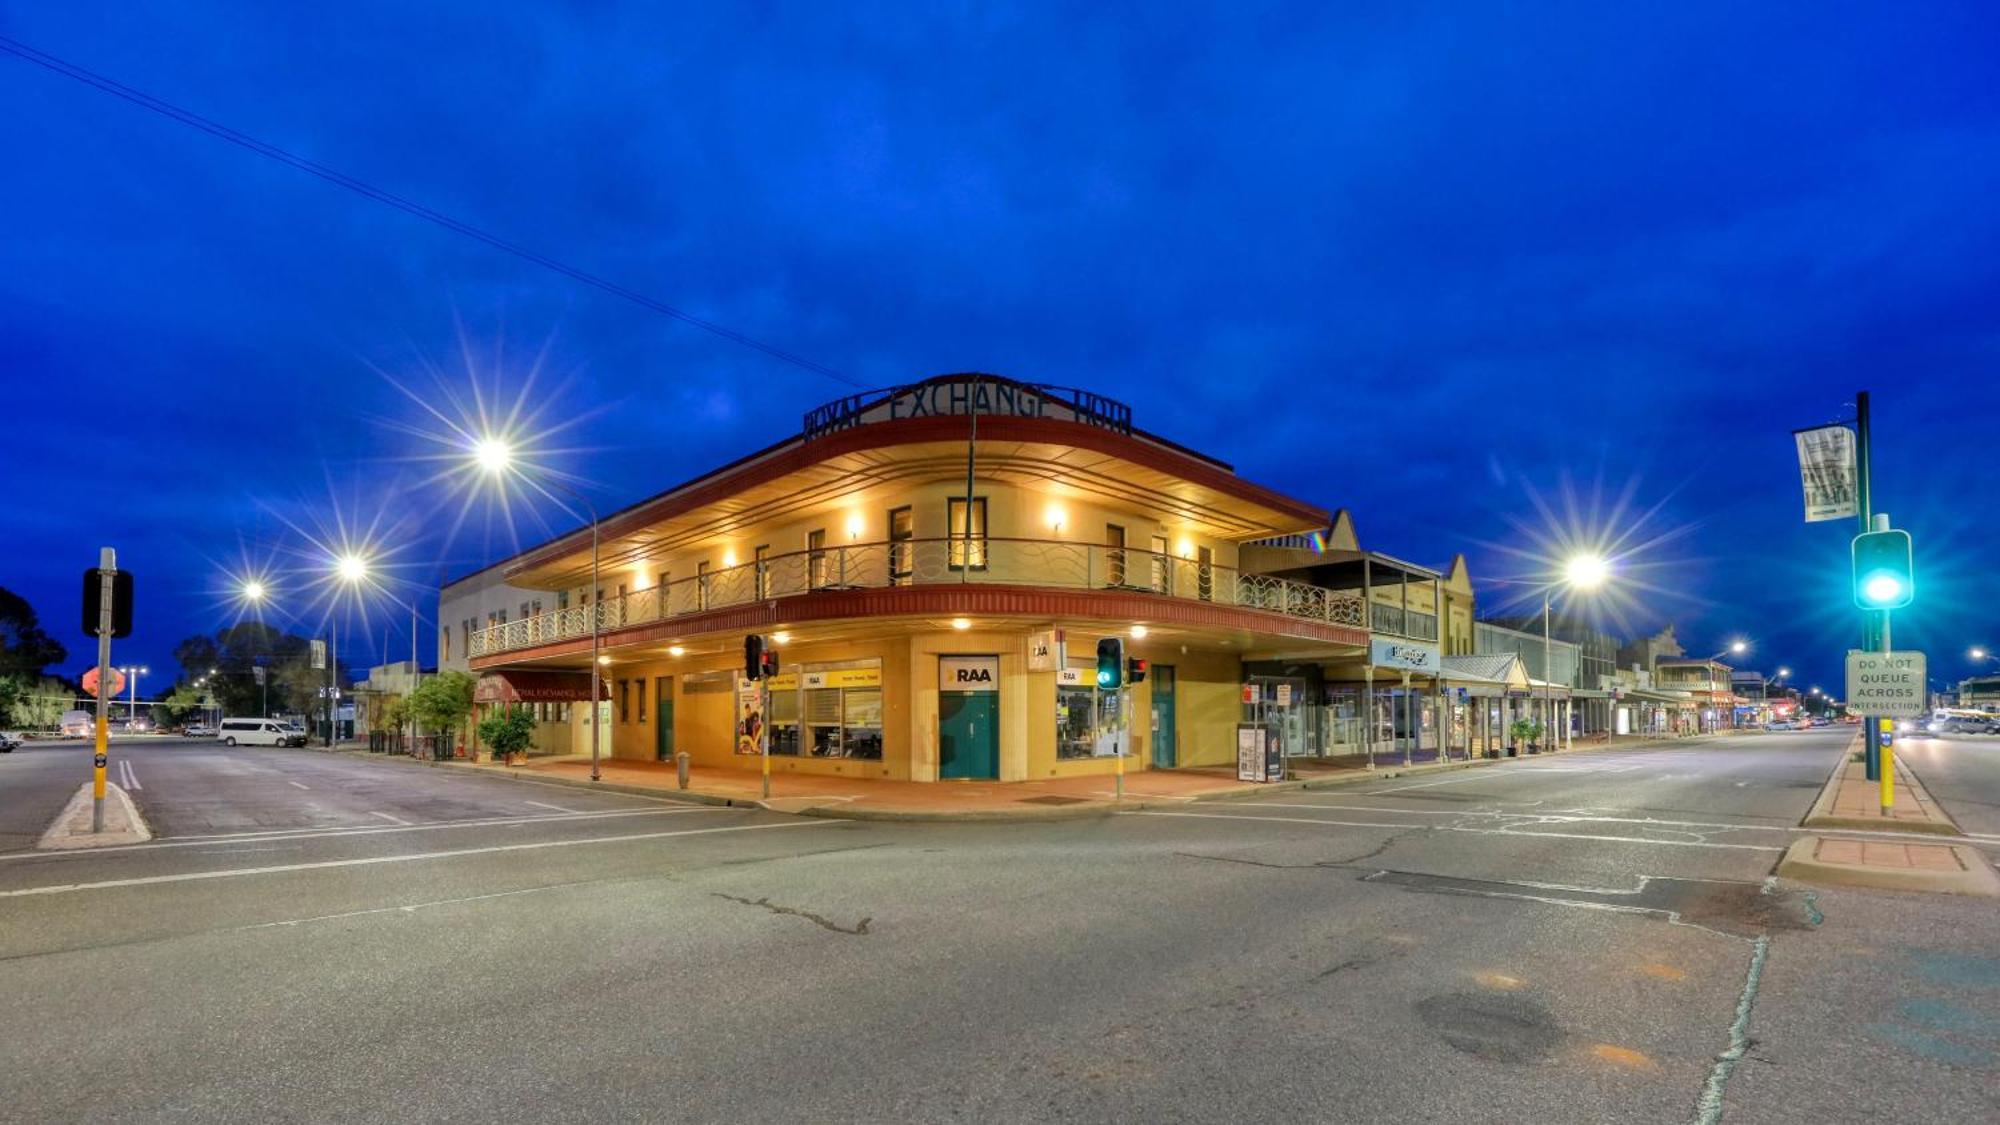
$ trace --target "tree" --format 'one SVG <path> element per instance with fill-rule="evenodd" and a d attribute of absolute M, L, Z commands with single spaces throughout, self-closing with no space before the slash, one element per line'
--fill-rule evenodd
<path fill-rule="evenodd" d="M 530 749 L 534 728 L 534 718 L 526 705 L 504 705 L 488 714 L 479 723 L 477 729 L 480 740 L 490 748 L 496 759 Z"/>
<path fill-rule="evenodd" d="M 35 691 L 23 697 L 16 704 L 13 721 L 24 727 L 40 730 L 52 730 L 58 727 L 64 712 L 72 708 L 76 702 L 75 692 L 63 680 L 52 677 L 43 677 L 37 682 Z"/>
<path fill-rule="evenodd" d="M 34 679 L 41 677 L 48 665 L 64 663 L 68 656 L 66 648 L 42 630 L 35 612 L 25 599 L 4 587 L 0 587 L 0 677 Z"/>
<path fill-rule="evenodd" d="M 442 732 L 460 730 L 472 711 L 475 680 L 470 674 L 455 670 L 444 670 L 421 682 L 407 698 L 407 706 L 411 717 L 426 727 Z"/>

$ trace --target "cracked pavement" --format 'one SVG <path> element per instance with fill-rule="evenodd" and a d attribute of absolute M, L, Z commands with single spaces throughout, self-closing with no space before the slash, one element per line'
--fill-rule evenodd
<path fill-rule="evenodd" d="M 1056 823 L 924 825 L 831 821 L 538 786 L 349 756 L 151 744 L 130 754 L 164 836 L 151 845 L 88 856 L 0 851 L 0 1105 L 20 1120 L 753 1120 L 804 1115 L 835 1120 L 1772 1121 L 1991 1119 L 2000 1113 L 2000 908 L 1990 902 L 1777 884 L 1768 875 L 1845 740 L 1805 732 L 1701 746 L 1582 753 L 1329 790 Z M 15 821 L 58 776 L 88 755 L 37 747 L 0 764 Z"/>

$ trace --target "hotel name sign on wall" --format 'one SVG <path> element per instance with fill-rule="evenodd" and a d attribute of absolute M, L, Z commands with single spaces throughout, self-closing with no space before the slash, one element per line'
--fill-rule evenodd
<path fill-rule="evenodd" d="M 1080 389 L 1041 384 L 1029 384 L 996 377 L 957 376 L 857 394 L 825 404 L 804 414 L 803 435 L 807 441 L 856 426 L 909 418 L 976 415 L 1021 418 L 1045 418 L 1093 425 L 1128 435 L 1131 431 L 1131 412 L 1128 404 Z"/>

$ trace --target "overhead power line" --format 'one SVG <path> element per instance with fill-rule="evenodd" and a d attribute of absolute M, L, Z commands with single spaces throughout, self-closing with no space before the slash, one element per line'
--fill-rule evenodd
<path fill-rule="evenodd" d="M 0 50 L 120 98 L 265 157 L 307 173 L 577 281 L 797 367 L 858 388 L 863 385 L 842 372 L 737 331 L 519 245 L 430 208 L 300 156 L 0 34 Z"/>

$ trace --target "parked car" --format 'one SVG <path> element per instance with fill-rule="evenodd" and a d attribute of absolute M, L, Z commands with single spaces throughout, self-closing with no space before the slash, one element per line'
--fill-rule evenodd
<path fill-rule="evenodd" d="M 186 725 L 181 731 L 182 737 L 193 738 L 210 738 L 216 735 L 216 730 L 204 722 L 194 722 Z"/>
<path fill-rule="evenodd" d="M 10 753 L 20 745 L 20 740 L 17 736 L 4 732 L 0 732 L 0 753 Z"/>
<path fill-rule="evenodd" d="M 1799 729 L 1799 724 L 1793 720 L 1776 720 L 1766 724 L 1765 729 L 1773 731 Z"/>
<path fill-rule="evenodd" d="M 224 718 L 218 732 L 223 743 L 228 746 L 255 745 L 302 747 L 307 744 L 305 732 L 288 726 L 275 720 L 252 718 Z"/>

